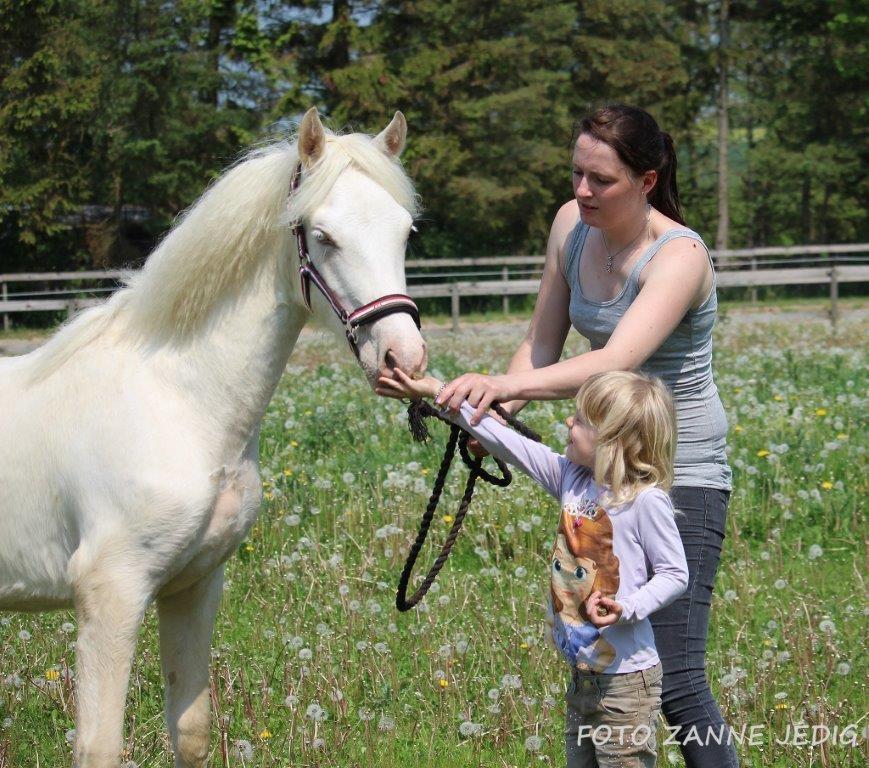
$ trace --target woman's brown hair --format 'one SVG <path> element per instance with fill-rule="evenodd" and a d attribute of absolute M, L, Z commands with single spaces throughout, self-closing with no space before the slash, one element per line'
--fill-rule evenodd
<path fill-rule="evenodd" d="M 676 178 L 677 160 L 672 138 L 668 133 L 661 130 L 652 116 L 644 110 L 636 107 L 617 104 L 603 107 L 579 122 L 579 132 L 588 134 L 612 147 L 625 165 L 638 176 L 650 170 L 656 170 L 659 178 L 648 196 L 648 202 L 668 217 L 684 225 Z"/>

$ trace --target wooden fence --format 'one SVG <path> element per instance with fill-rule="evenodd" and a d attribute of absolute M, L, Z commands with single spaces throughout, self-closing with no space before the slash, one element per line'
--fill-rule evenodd
<path fill-rule="evenodd" d="M 832 320 L 836 321 L 839 284 L 847 282 L 869 282 L 869 244 L 840 244 L 711 251 L 716 266 L 718 288 L 748 287 L 754 292 L 759 286 L 829 284 Z M 406 267 L 409 294 L 415 298 L 450 298 L 453 329 L 458 329 L 462 297 L 501 296 L 503 311 L 509 312 L 510 296 L 536 294 L 545 257 L 539 255 L 455 258 L 432 260 L 407 260 Z M 109 281 L 118 282 L 126 273 L 121 271 L 82 271 L 76 272 L 0 274 L 0 309 L 5 329 L 10 329 L 12 313 L 42 311 L 64 311 L 71 315 L 79 309 L 101 303 L 117 286 L 104 284 Z M 74 281 L 101 284 L 90 287 L 56 287 Z M 51 286 L 38 291 L 26 290 L 32 284 Z M 10 285 L 18 286 L 14 292 L 9 290 Z"/>

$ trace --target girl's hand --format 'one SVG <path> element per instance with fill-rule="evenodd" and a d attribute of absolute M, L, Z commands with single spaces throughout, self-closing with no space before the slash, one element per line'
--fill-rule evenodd
<path fill-rule="evenodd" d="M 437 405 L 445 405 L 454 411 L 458 411 L 463 401 L 467 400 L 475 410 L 469 422 L 473 425 L 477 425 L 491 406 L 493 401 L 504 402 L 515 398 L 508 387 L 509 378 L 505 376 L 491 376 L 475 373 L 467 373 L 449 382 L 436 400 Z"/>
<path fill-rule="evenodd" d="M 592 623 L 597 627 L 605 627 L 616 623 L 619 619 L 622 613 L 622 606 L 617 602 L 607 597 L 603 596 L 600 591 L 596 591 L 588 597 L 585 603 L 586 611 Z M 603 609 L 607 612 L 604 615 L 600 615 L 599 609 Z"/>
<path fill-rule="evenodd" d="M 395 379 L 384 376 L 379 377 L 375 392 L 380 395 L 397 399 L 409 398 L 418 399 L 425 397 L 434 398 L 441 386 L 441 382 L 429 375 L 417 380 L 412 379 L 399 368 L 394 368 Z"/>

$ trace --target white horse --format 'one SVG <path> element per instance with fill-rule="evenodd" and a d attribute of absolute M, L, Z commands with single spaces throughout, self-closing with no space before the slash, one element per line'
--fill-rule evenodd
<path fill-rule="evenodd" d="M 313 108 L 304 116 L 296 143 L 283 142 L 253 152 L 222 176 L 180 220 L 128 284 L 102 306 L 86 311 L 32 354 L 0 361 L 0 609 L 37 610 L 74 606 L 78 616 L 75 766 L 99 768 L 119 765 L 125 698 L 138 629 L 149 602 L 157 601 L 167 720 L 177 766 L 204 767 L 210 746 L 209 675 L 210 643 L 222 587 L 224 565 L 254 523 L 261 501 L 258 450 L 258 428 L 301 329 L 310 316 L 299 283 L 291 222 L 304 221 L 311 258 L 337 301 L 355 308 L 385 293 L 405 293 L 404 253 L 417 203 L 413 188 L 397 159 L 405 144 L 406 123 L 400 112 L 377 138 L 356 134 L 337 136 L 325 130 Z M 354 331 L 358 360 L 373 388 L 378 375 L 395 367 L 421 372 L 426 366 L 425 344 L 407 307 Z M 313 292 L 312 313 L 343 336 L 344 328 L 321 293 Z M 289 192 L 297 171 L 302 183 Z"/>

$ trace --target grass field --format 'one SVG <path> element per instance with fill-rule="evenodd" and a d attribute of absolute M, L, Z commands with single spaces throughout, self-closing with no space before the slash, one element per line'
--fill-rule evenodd
<path fill-rule="evenodd" d="M 317 338 L 298 349 L 264 420 L 261 444 L 266 503 L 250 537 L 228 564 L 225 597 L 215 636 L 213 655 L 213 766 L 519 766 L 563 764 L 563 696 L 569 674 L 543 636 L 549 555 L 558 512 L 555 503 L 523 476 L 505 491 L 481 486 L 453 555 L 421 608 L 400 616 L 394 609 L 395 585 L 436 470 L 447 429 L 434 426 L 434 445 L 412 444 L 401 404 L 372 396 L 344 349 Z M 743 766 L 866 766 L 867 665 L 864 649 L 867 628 L 865 491 L 865 322 L 845 319 L 833 338 L 826 323 L 721 323 L 717 331 L 717 382 L 728 412 L 735 488 L 713 606 L 708 673 L 726 717 L 747 742 L 738 747 Z M 75 617 L 58 613 L 43 615 L 0 615 L 0 765 L 24 768 L 70 764 Z M 127 703 L 127 758 L 141 768 L 172 764 L 164 728 L 154 612 L 144 626 Z M 477 330 L 455 339 L 446 333 L 431 337 L 432 369 L 442 376 L 504 366 L 519 338 L 516 328 L 508 332 Z M 562 419 L 570 412 L 568 402 L 532 404 L 523 415 L 553 445 L 563 445 Z M 840 732 L 820 746 L 783 744 L 788 724 L 825 725 Z M 453 511 L 463 483 L 456 469 L 442 514 Z M 659 766 L 681 765 L 677 747 L 661 745 Z M 432 534 L 439 544 L 450 521 L 438 516 Z M 747 744 L 751 725 L 759 744 Z M 569 352 L 583 348 L 572 335 Z M 856 722 L 856 734 L 841 729 Z"/>

